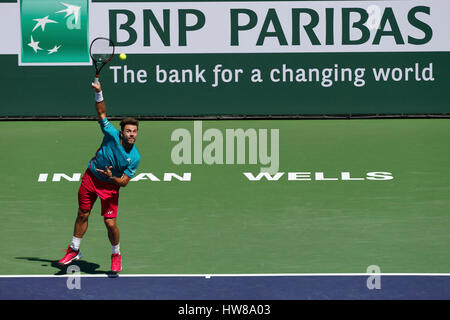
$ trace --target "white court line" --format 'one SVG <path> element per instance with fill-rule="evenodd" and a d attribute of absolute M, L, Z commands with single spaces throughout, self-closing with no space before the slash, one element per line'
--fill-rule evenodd
<path fill-rule="evenodd" d="M 330 276 L 403 276 L 443 276 L 445 277 L 450 276 L 450 273 L 319 273 L 275 274 L 270 274 L 118 274 L 117 277 L 183 277 L 203 277 L 207 278 L 216 277 L 298 277 L 321 276 L 325 277 Z M 88 274 L 68 273 L 70 274 L 54 275 L 0 275 L 0 278 L 51 278 L 74 277 L 82 277 L 91 278 L 115 277 L 114 275 L 108 274 Z"/>

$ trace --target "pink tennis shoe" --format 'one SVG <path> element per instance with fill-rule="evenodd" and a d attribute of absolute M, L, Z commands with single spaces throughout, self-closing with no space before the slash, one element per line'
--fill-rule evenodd
<path fill-rule="evenodd" d="M 61 265 L 67 265 L 71 263 L 71 262 L 75 260 L 79 260 L 82 256 L 81 251 L 79 250 L 77 251 L 73 250 L 71 246 L 69 245 L 65 255 L 64 256 L 58 263 Z"/>
<path fill-rule="evenodd" d="M 121 259 L 121 254 L 119 253 L 115 253 L 117 254 L 112 254 L 111 259 L 111 271 L 114 272 L 119 272 L 122 270 Z"/>

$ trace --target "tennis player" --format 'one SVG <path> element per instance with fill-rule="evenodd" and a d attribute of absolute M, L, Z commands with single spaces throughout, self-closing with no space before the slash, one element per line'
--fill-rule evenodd
<path fill-rule="evenodd" d="M 140 155 L 135 145 L 138 132 L 138 121 L 133 118 L 125 118 L 120 122 L 121 132 L 114 128 L 106 117 L 106 108 L 100 83 L 91 84 L 95 91 L 96 109 L 98 114 L 100 127 L 104 135 L 102 143 L 95 155 L 90 161 L 88 167 L 83 176 L 78 193 L 78 201 L 79 207 L 72 240 L 63 258 L 59 261 L 59 265 L 68 265 L 73 261 L 81 258 L 80 244 L 88 226 L 88 219 L 94 204 L 99 196 L 101 203 L 101 214 L 107 229 L 108 237 L 112 246 L 111 267 L 111 272 L 120 272 L 122 268 L 120 249 L 120 235 L 116 220 L 118 211 L 119 189 L 126 186 L 135 174 L 140 161 Z"/>

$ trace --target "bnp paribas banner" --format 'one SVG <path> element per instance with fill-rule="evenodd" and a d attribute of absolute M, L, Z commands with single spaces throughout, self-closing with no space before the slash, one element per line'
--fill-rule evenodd
<path fill-rule="evenodd" d="M 89 46 L 89 27 L 88 0 L 70 0 L 70 3 L 50 0 L 21 0 L 20 5 L 21 52 L 19 56 L 21 65 L 30 64 L 38 65 L 45 64 L 70 64 L 74 63 L 79 64 L 90 64 L 90 58 L 88 50 Z"/>
<path fill-rule="evenodd" d="M 94 74 L 89 55 L 89 44 L 95 37 L 109 37 L 116 45 L 116 53 L 126 53 L 126 60 L 115 57 L 102 72 L 101 79 L 109 115 L 160 116 L 204 116 L 227 115 L 247 116 L 284 115 L 326 115 L 449 114 L 450 56 L 450 0 L 342 1 L 199 1 L 32 0 L 0 0 L 0 60 L 2 64 L 0 117 L 41 116 L 93 116 L 91 81 Z"/>

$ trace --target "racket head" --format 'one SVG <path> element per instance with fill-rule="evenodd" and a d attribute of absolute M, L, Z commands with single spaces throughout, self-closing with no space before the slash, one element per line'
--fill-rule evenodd
<path fill-rule="evenodd" d="M 101 69 L 111 60 L 114 55 L 115 51 L 115 46 L 113 42 L 109 39 L 104 37 L 99 37 L 94 39 L 91 43 L 89 51 L 92 60 L 96 71 L 96 75 L 99 74 Z"/>

